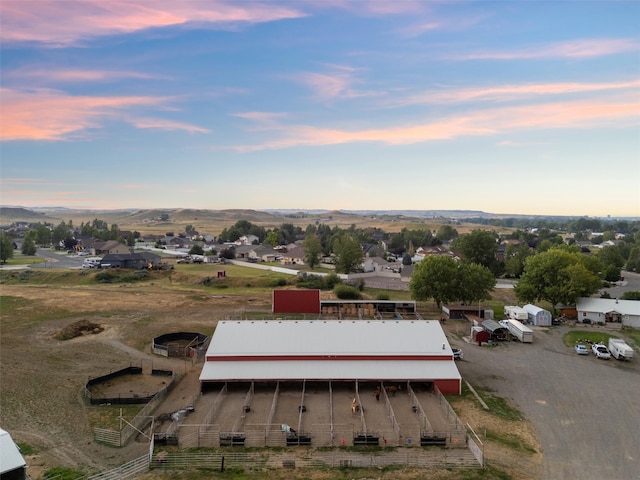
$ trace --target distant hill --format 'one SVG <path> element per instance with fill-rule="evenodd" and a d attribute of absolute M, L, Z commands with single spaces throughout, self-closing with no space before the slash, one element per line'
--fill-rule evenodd
<path fill-rule="evenodd" d="M 35 222 L 42 221 L 47 221 L 48 219 L 47 215 L 22 207 L 0 207 L 0 224 L 7 225 L 17 221 Z"/>

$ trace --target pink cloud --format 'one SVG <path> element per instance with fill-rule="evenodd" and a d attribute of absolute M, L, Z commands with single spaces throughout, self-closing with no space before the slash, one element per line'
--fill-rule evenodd
<path fill-rule="evenodd" d="M 16 140 L 65 140 L 75 135 L 83 135 L 87 129 L 101 127 L 103 121 L 108 118 L 119 118 L 124 110 L 144 106 L 160 107 L 170 99 L 162 97 L 134 96 L 114 97 L 94 96 L 70 96 L 58 91 L 42 89 L 25 91 L 12 90 L 4 88 L 0 90 L 3 108 L 2 113 L 3 120 L 0 138 L 5 141 Z M 174 127 L 182 130 L 199 131 L 198 127 L 175 123 Z M 169 128 L 168 122 L 162 128 Z"/>
<path fill-rule="evenodd" d="M 478 52 L 447 56 L 451 60 L 500 60 L 554 58 L 589 58 L 631 52 L 637 52 L 640 48 L 640 42 L 636 39 L 626 39 L 588 39 L 548 44 L 540 46 L 517 50 Z"/>
<path fill-rule="evenodd" d="M 637 89 L 640 85 L 640 80 L 623 82 L 597 83 L 550 83 L 515 85 L 501 85 L 493 87 L 482 88 L 454 89 L 447 91 L 428 92 L 423 94 L 411 96 L 399 102 L 400 105 L 431 103 L 444 103 L 476 101 L 509 101 L 536 96 L 547 95 L 576 94 L 603 91 L 610 91 L 630 89 Z"/>
<path fill-rule="evenodd" d="M 137 32 L 146 29 L 160 27 L 210 24 L 227 28 L 232 25 L 261 23 L 306 16 L 296 9 L 269 2 L 228 2 L 212 0 L 206 1 L 195 0 L 165 1 L 92 0 L 74 1 L 40 0 L 36 3 L 22 0 L 3 0 L 0 4 L 0 14 L 3 26 L 0 37 L 3 42 L 33 41 L 55 46 L 73 45 L 83 40 L 109 35 Z"/>
<path fill-rule="evenodd" d="M 316 98 L 323 101 L 340 98 L 352 98 L 376 96 L 381 94 L 380 92 L 359 90 L 353 88 L 353 85 L 360 81 L 352 74 L 358 70 L 352 67 L 337 65 L 329 65 L 333 71 L 329 73 L 323 73 L 307 72 L 298 74 L 293 76 L 294 80 L 310 88 L 314 93 Z"/>
<path fill-rule="evenodd" d="M 69 69 L 57 69 L 18 69 L 5 74 L 5 78 L 16 79 L 24 79 L 28 78 L 39 79 L 43 79 L 49 82 L 87 82 L 110 81 L 124 79 L 150 79 L 159 78 L 156 76 L 137 72 L 127 71 L 91 70 Z"/>
<path fill-rule="evenodd" d="M 130 123 L 131 123 L 138 128 L 168 130 L 183 130 L 192 133 L 209 133 L 210 131 L 204 128 L 180 122 L 165 120 L 166 119 L 143 118 L 132 119 Z"/>
<path fill-rule="evenodd" d="M 489 136 L 517 130 L 531 130 L 569 128 L 592 128 L 602 126 L 610 128 L 623 128 L 640 124 L 640 102 L 635 96 L 614 102 L 569 102 L 511 107 L 476 111 L 440 119 L 432 122 L 415 125 L 351 131 L 299 125 L 272 124 L 272 129 L 279 137 L 259 145 L 247 145 L 237 146 L 236 150 L 243 152 L 304 146 L 330 145 L 363 142 L 371 142 L 392 145 L 402 145 L 441 140 L 446 140 L 466 136 Z"/>

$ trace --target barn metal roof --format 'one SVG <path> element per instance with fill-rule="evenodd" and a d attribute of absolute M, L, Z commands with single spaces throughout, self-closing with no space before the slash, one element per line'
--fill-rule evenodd
<path fill-rule="evenodd" d="M 453 360 L 430 361 L 420 360 L 389 360 L 385 361 L 375 360 L 335 360 L 331 361 L 317 360 L 302 361 L 294 360 L 286 361 L 226 361 L 206 362 L 200 376 L 200 381 L 212 382 L 233 381 L 264 381 L 325 380 L 346 381 L 359 380 L 363 381 L 396 380 L 431 381 L 445 379 L 461 380 L 461 376 Z"/>
<path fill-rule="evenodd" d="M 303 320 L 299 321 L 285 320 L 270 320 L 268 321 L 223 321 L 218 323 L 206 355 L 210 357 L 239 356 L 252 356 L 349 355 L 393 356 L 424 355 L 452 356 L 453 354 L 439 321 L 429 320 Z"/>
<path fill-rule="evenodd" d="M 364 380 L 407 379 L 418 380 L 461 379 L 453 358 L 453 353 L 439 321 L 427 320 L 341 320 L 269 321 L 226 321 L 218 323 L 206 355 L 207 360 L 200 375 L 200 381 L 269 380 Z"/>

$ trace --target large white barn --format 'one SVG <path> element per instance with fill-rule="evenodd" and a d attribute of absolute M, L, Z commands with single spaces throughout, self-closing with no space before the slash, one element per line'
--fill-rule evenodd
<path fill-rule="evenodd" d="M 306 320 L 232 321 L 219 321 L 211 341 L 200 377 L 201 384 L 246 381 L 296 381 L 300 380 L 365 381 L 414 381 L 433 382 L 443 394 L 461 394 L 461 376 L 454 361 L 452 350 L 439 322 L 432 320 Z"/>

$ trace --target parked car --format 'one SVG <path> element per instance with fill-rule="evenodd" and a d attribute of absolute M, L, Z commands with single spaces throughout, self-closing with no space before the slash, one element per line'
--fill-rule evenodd
<path fill-rule="evenodd" d="M 606 360 L 610 359 L 611 355 L 607 347 L 603 344 L 593 344 L 592 347 L 592 351 L 595 356 L 600 359 L 604 359 Z"/>
<path fill-rule="evenodd" d="M 575 352 L 579 355 L 587 355 L 589 354 L 589 350 L 588 349 L 585 345 L 581 344 L 579 344 L 574 347 Z"/>
<path fill-rule="evenodd" d="M 454 360 L 462 360 L 463 358 L 463 352 L 461 348 L 452 348 Z"/>

